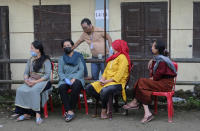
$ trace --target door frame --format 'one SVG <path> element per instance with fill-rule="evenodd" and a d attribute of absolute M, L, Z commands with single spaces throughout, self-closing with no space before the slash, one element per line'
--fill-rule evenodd
<path fill-rule="evenodd" d="M 1 40 L 0 38 L 3 48 L 5 49 L 2 49 L 2 56 L 3 58 L 1 59 L 10 59 L 10 43 L 9 26 L 9 7 L 7 6 L 0 6 L 0 11 L 1 9 L 0 16 L 0 26 L 1 32 L 0 30 L 1 34 L 0 33 Z M 6 80 L 10 80 L 11 78 L 11 74 L 10 63 L 2 63 L 3 67 L 3 70 L 6 71 L 2 73 L 2 78 Z M 7 90 L 11 89 L 11 84 L 0 84 L 0 86 L 3 86 L 0 89 L 1 90 Z"/>

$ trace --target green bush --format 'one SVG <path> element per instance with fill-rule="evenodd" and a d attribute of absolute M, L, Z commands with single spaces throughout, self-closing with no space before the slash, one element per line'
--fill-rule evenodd
<path fill-rule="evenodd" d="M 200 100 L 198 98 L 192 97 L 188 97 L 190 98 L 186 100 L 186 109 L 200 109 Z"/>

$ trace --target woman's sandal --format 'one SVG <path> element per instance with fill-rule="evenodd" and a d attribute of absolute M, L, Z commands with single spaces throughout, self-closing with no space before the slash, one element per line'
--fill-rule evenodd
<path fill-rule="evenodd" d="M 28 116 L 25 117 L 25 115 L 22 115 L 18 117 L 16 121 L 19 122 L 17 121 L 30 120 L 31 119 L 31 115 L 30 117 Z"/>
<path fill-rule="evenodd" d="M 154 119 L 154 117 L 155 116 L 151 115 L 147 117 L 145 117 L 141 120 L 141 124 L 142 122 L 143 124 L 148 122 Z"/>
<path fill-rule="evenodd" d="M 38 118 L 36 118 L 36 124 L 40 125 L 43 121 L 44 120 L 40 117 Z"/>
<path fill-rule="evenodd" d="M 68 122 L 70 122 L 75 116 L 75 114 L 67 114 L 66 118 L 65 116 L 65 121 Z"/>
<path fill-rule="evenodd" d="M 99 117 L 99 115 L 98 114 L 94 114 L 90 116 L 93 118 Z"/>
<path fill-rule="evenodd" d="M 10 118 L 11 119 L 15 119 L 21 115 L 19 114 L 15 113 L 11 115 Z"/>
<path fill-rule="evenodd" d="M 107 116 L 101 116 L 102 121 L 103 119 L 107 119 L 110 118 L 106 115 Z"/>
<path fill-rule="evenodd" d="M 108 119 L 109 118 L 107 113 L 104 115 L 103 116 L 101 112 L 101 119 Z"/>
<path fill-rule="evenodd" d="M 123 106 L 123 109 L 128 110 L 139 109 L 139 104 L 134 105 L 136 106 L 131 106 L 128 104 L 127 104 Z"/>
<path fill-rule="evenodd" d="M 68 114 L 66 111 L 64 114 L 64 118 L 66 118 Z"/>

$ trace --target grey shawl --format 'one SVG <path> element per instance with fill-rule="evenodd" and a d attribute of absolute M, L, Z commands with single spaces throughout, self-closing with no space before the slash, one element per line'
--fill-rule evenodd
<path fill-rule="evenodd" d="M 163 61 L 164 61 L 173 72 L 177 74 L 177 72 L 174 65 L 171 60 L 167 57 L 162 55 L 156 55 L 158 56 L 154 56 L 153 58 L 156 62 L 153 69 L 153 73 L 154 75 L 156 71 L 160 62 Z"/>

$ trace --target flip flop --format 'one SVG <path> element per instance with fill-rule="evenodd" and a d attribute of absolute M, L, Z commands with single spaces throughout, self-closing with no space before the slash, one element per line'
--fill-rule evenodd
<path fill-rule="evenodd" d="M 154 119 L 154 117 L 155 116 L 151 115 L 146 118 L 145 117 L 141 120 L 141 124 L 142 122 L 143 124 L 148 122 Z M 143 122 L 143 120 L 144 120 L 144 121 Z"/>
<path fill-rule="evenodd" d="M 74 120 L 75 115 L 76 114 L 67 114 L 67 117 L 65 119 L 66 122 L 70 122 L 73 118 Z"/>
<path fill-rule="evenodd" d="M 98 114 L 94 114 L 90 116 L 93 118 L 99 117 L 99 115 Z"/>
<path fill-rule="evenodd" d="M 20 114 L 14 113 L 16 114 L 12 114 L 10 117 L 10 119 L 17 119 L 15 118 L 19 117 Z"/>
<path fill-rule="evenodd" d="M 130 106 L 127 104 L 128 105 L 125 105 L 124 104 L 123 109 L 128 110 L 139 109 L 139 105 L 134 106 Z"/>
<path fill-rule="evenodd" d="M 40 117 L 38 118 L 36 118 L 36 124 L 40 125 L 43 121 L 44 120 Z"/>
<path fill-rule="evenodd" d="M 16 121 L 18 122 L 21 121 L 26 120 L 30 120 L 32 118 L 30 117 L 26 117 L 23 115 L 22 115 L 18 117 Z"/>
<path fill-rule="evenodd" d="M 108 119 L 109 118 L 106 112 L 106 116 L 105 114 L 103 117 L 101 113 L 101 119 Z"/>
<path fill-rule="evenodd" d="M 102 117 L 101 115 L 101 118 L 102 120 L 110 118 L 108 116 Z"/>
<path fill-rule="evenodd" d="M 68 114 L 66 111 L 64 114 L 64 118 L 66 118 Z"/>

